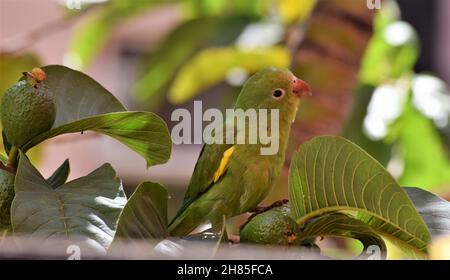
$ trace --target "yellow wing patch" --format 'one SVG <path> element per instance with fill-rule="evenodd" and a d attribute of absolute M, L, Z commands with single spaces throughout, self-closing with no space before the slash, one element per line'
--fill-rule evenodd
<path fill-rule="evenodd" d="M 228 165 L 229 160 L 234 151 L 234 146 L 232 146 L 224 152 L 218 168 L 214 174 L 213 181 L 215 184 L 223 174 L 225 171 Z"/>

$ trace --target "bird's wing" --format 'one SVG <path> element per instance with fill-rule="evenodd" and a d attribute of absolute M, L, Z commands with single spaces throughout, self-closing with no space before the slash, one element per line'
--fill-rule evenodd
<path fill-rule="evenodd" d="M 214 144 L 210 145 L 204 145 L 197 162 L 185 197 L 185 201 L 194 199 L 203 193 L 223 176 L 227 170 L 228 166 L 228 162 L 234 150 L 234 146 L 230 144 Z"/>
<path fill-rule="evenodd" d="M 173 221 L 194 201 L 202 194 L 204 193 L 217 182 L 221 179 L 228 169 L 228 163 L 234 151 L 234 147 L 233 144 L 227 144 L 224 138 L 224 144 L 205 144 L 202 149 L 196 164 L 187 190 L 184 199 L 182 206 L 174 218 Z"/>

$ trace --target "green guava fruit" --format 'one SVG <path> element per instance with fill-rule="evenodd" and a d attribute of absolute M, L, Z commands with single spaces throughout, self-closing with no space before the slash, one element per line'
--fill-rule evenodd
<path fill-rule="evenodd" d="M 10 215 L 10 210 L 12 201 L 14 197 L 14 175 L 4 170 L 0 170 L 0 230 L 9 228 L 11 224 Z"/>
<path fill-rule="evenodd" d="M 289 209 L 283 206 L 281 207 L 274 208 L 258 214 L 251 218 L 242 228 L 240 232 L 240 242 L 243 243 L 269 244 L 276 245 L 292 245 L 296 244 L 296 240 L 298 227 L 294 219 L 290 217 Z"/>
<path fill-rule="evenodd" d="M 51 91 L 45 83 L 45 74 L 40 68 L 36 68 L 31 72 L 25 73 L 27 79 L 18 82 L 6 91 L 2 99 L 1 110 L 1 120 L 6 137 L 9 143 L 18 148 L 19 148 L 36 136 L 51 129 L 54 123 L 56 116 L 56 109 Z"/>

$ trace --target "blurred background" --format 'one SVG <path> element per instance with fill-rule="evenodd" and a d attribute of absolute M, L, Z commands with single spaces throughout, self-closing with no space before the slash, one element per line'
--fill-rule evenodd
<path fill-rule="evenodd" d="M 450 92 L 450 0 L 383 0 L 376 6 L 377 1 L 355 0 L 129 0 L 0 0 L 0 93 L 9 87 L 26 71 L 37 65 L 62 64 L 87 73 L 115 95 L 130 110 L 150 110 L 162 116 L 171 128 L 175 124 L 170 118 L 172 111 L 180 106 L 192 110 L 193 100 L 202 100 L 204 107 L 230 108 L 246 78 L 261 68 L 271 66 L 291 68 L 296 75 L 309 82 L 315 95 L 304 100 L 292 130 L 285 171 L 278 186 L 268 198 L 267 203 L 287 196 L 287 171 L 290 156 L 301 143 L 317 135 L 332 134 L 345 136 L 364 148 L 393 174 L 402 185 L 421 187 L 450 199 Z M 105 162 L 110 162 L 122 180 L 129 196 L 137 184 L 146 180 L 159 181 L 169 189 L 171 196 L 169 215 L 173 214 L 181 201 L 201 147 L 197 145 L 174 145 L 170 162 L 147 169 L 143 159 L 123 145 L 110 138 L 92 133 L 61 136 L 43 143 L 31 151 L 31 158 L 45 176 L 49 176 L 67 157 L 71 162 L 71 179 L 85 175 Z"/>

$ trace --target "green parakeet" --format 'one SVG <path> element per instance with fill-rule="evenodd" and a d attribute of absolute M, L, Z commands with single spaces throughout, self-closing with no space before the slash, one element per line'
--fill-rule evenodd
<path fill-rule="evenodd" d="M 270 68 L 260 71 L 249 78 L 242 88 L 234 108 L 244 110 L 253 109 L 257 110 L 267 109 L 269 116 L 272 109 L 278 109 L 279 118 L 278 129 L 278 151 L 271 155 L 265 155 L 261 153 L 262 143 L 250 144 L 248 134 L 245 143 L 237 143 L 237 141 L 223 141 L 223 144 L 205 144 L 200 154 L 192 175 L 182 206 L 170 224 L 169 231 L 172 236 L 183 236 L 189 234 L 197 227 L 206 222 L 211 222 L 215 229 L 222 225 L 224 218 L 236 216 L 254 209 L 266 197 L 279 176 L 284 163 L 286 150 L 291 124 L 295 119 L 297 108 L 303 95 L 312 93 L 308 84 L 296 77 L 289 70 L 283 69 Z M 264 132 L 270 136 L 271 124 L 262 128 L 269 131 Z M 232 142 L 238 144 L 226 144 Z M 228 129 L 225 123 L 225 130 Z"/>

